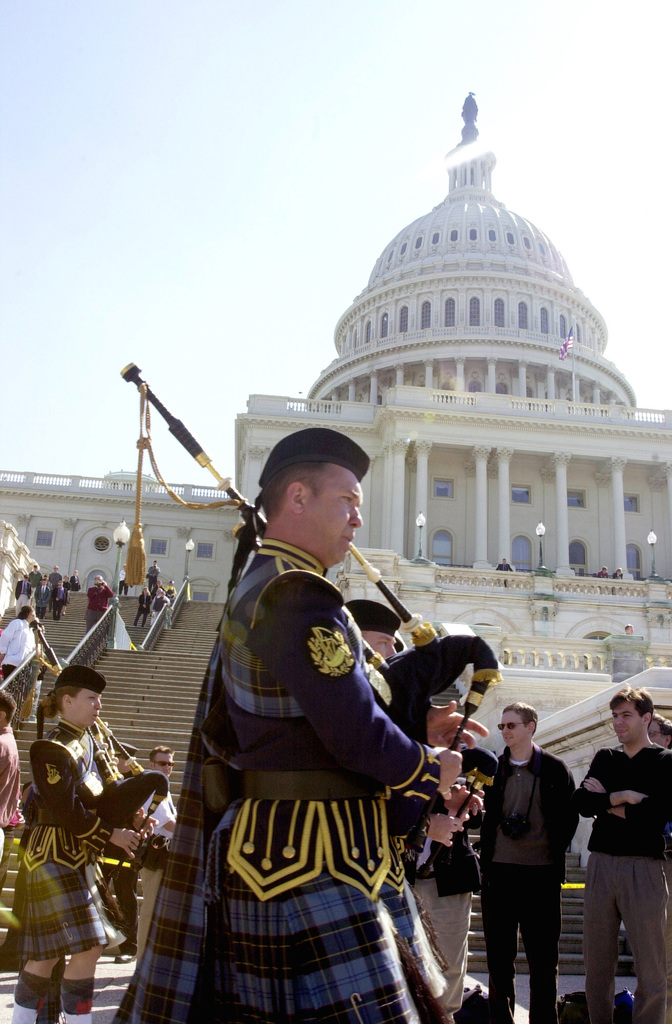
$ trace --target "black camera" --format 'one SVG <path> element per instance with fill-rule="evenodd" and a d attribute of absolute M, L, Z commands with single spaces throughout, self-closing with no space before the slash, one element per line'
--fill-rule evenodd
<path fill-rule="evenodd" d="M 517 841 L 530 831 L 530 821 L 527 815 L 522 813 L 515 813 L 502 820 L 500 827 L 503 835 Z"/>

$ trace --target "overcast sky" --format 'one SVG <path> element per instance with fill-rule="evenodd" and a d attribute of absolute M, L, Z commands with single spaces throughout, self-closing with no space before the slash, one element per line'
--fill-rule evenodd
<path fill-rule="evenodd" d="M 604 315 L 610 332 L 606 356 L 626 372 L 642 407 L 670 408 L 669 277 L 672 217 L 669 195 L 669 4 L 642 2 L 631 7 L 600 0 L 482 0 L 478 5 L 436 0 L 341 0 L 337 4 L 288 0 L 4 0 L 0 8 L 0 327 L 3 353 L 0 398 L 4 443 L 0 469 L 96 475 L 136 467 L 137 392 L 118 376 L 122 366 L 134 360 L 166 406 L 190 428 L 224 475 L 234 472 L 234 423 L 251 393 L 303 395 L 335 354 L 332 335 L 337 319 L 366 284 L 375 260 L 398 230 L 442 201 L 449 187 L 442 157 L 460 141 L 462 103 L 469 90 L 477 94 L 479 129 L 498 157 L 492 185 L 497 198 L 545 231 L 565 256 L 576 284 Z M 168 480 L 208 485 L 212 478 L 157 426 L 159 464 Z"/>

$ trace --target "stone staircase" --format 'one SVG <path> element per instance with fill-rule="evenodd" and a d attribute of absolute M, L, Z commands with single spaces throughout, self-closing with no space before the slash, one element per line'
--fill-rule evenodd
<path fill-rule="evenodd" d="M 222 604 L 190 602 L 184 604 L 171 630 L 164 630 L 153 652 L 106 650 L 95 666 L 106 676 L 107 684 L 103 697 L 102 717 L 122 744 L 126 741 L 139 748 L 138 758 L 146 767 L 148 752 L 157 744 L 166 744 L 174 750 L 176 765 L 171 778 L 171 791 L 176 798 L 179 794 L 195 708 L 223 609 Z M 84 634 L 85 597 L 73 594 L 73 606 L 82 605 L 78 613 L 58 622 L 47 619 L 45 633 L 61 657 L 68 654 Z M 22 783 L 30 781 L 29 748 L 36 736 L 34 724 L 26 724 L 16 734 L 22 768 Z M 1 899 L 7 907 L 12 905 L 17 865 L 13 856 Z M 132 622 L 138 599 L 126 598 L 122 600 L 122 615 Z"/>
<path fill-rule="evenodd" d="M 583 888 L 565 888 L 562 893 L 562 930 L 560 944 L 559 974 L 582 975 L 584 971 L 582 948 L 583 910 Z M 469 943 L 468 974 L 487 973 L 487 967 L 480 895 L 475 895 L 473 899 Z M 585 880 L 585 868 L 580 867 L 578 854 L 567 854 L 567 883 L 584 885 Z M 633 973 L 633 962 L 625 947 L 625 936 L 622 932 L 619 945 L 618 976 L 626 976 Z M 528 967 L 521 941 L 515 969 L 522 974 L 528 974 Z M 525 898 L 525 893 L 511 893 L 511 899 Z"/>

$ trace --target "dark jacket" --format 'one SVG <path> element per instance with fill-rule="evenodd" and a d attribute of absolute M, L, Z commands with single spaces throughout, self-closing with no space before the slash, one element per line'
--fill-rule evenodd
<path fill-rule="evenodd" d="M 571 801 L 575 788 L 574 780 L 565 763 L 559 758 L 535 745 L 533 750 L 541 752 L 541 761 L 538 781 L 542 812 L 549 835 L 552 859 L 561 881 L 565 879 L 565 853 L 578 826 L 578 814 Z M 499 758 L 499 766 L 492 785 L 484 789 L 484 819 L 481 831 L 480 860 L 485 875 L 494 854 L 497 830 L 502 819 L 502 811 L 505 783 L 510 771 L 510 752 L 508 747 Z M 534 754 L 529 764 L 534 762 Z"/>

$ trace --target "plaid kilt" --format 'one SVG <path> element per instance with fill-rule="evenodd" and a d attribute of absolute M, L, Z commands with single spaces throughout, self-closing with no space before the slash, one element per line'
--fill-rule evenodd
<path fill-rule="evenodd" d="M 84 951 L 107 943 L 104 927 L 96 910 L 82 871 L 55 862 L 50 860 L 26 873 L 26 900 L 21 932 L 18 941 L 20 960 L 24 962 L 29 959 L 44 960 Z"/>
<path fill-rule="evenodd" d="M 384 896 L 377 904 L 351 886 L 336 881 L 325 872 L 313 880 L 272 900 L 260 902 L 244 881 L 232 873 L 227 880 L 221 914 L 208 939 L 208 946 L 218 951 L 206 989 L 210 997 L 208 1020 L 212 1022 L 287 1024 L 310 1021 L 333 1022 L 348 1020 L 368 1024 L 417 1021 L 417 1013 L 409 997 L 407 983 L 390 931 L 387 897 L 398 929 L 413 943 L 413 926 L 405 899 L 388 885 L 383 886 Z"/>

